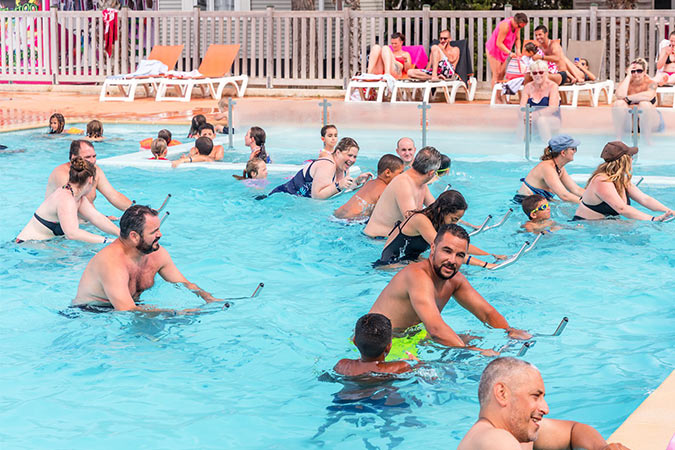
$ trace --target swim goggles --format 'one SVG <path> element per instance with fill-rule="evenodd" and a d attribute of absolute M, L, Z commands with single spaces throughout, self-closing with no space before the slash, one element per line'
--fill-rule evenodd
<path fill-rule="evenodd" d="M 436 174 L 440 176 L 441 175 L 443 175 L 448 172 L 450 168 L 448 167 L 449 168 L 441 169 L 436 170 Z"/>
<path fill-rule="evenodd" d="M 544 211 L 548 209 L 549 207 L 549 203 L 545 203 L 532 210 L 530 214 L 534 213 L 541 211 Z"/>

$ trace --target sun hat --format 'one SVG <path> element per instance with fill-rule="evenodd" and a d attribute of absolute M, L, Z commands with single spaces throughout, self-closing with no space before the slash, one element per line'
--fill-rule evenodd
<path fill-rule="evenodd" d="M 555 152 L 559 152 L 565 150 L 569 148 L 575 148 L 580 145 L 580 141 L 574 139 L 568 135 L 558 135 L 551 138 L 548 142 L 548 146 Z"/>
<path fill-rule="evenodd" d="M 618 159 L 625 154 L 632 156 L 638 152 L 638 147 L 629 147 L 624 143 L 620 141 L 613 141 L 606 144 L 602 151 L 601 156 L 606 162 L 614 161 Z"/>

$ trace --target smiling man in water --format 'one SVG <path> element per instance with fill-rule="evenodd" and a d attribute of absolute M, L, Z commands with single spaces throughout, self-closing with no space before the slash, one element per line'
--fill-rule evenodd
<path fill-rule="evenodd" d="M 90 261 L 85 269 L 79 284 L 76 298 L 72 301 L 72 306 L 83 307 L 108 307 L 117 310 L 125 310 L 157 312 L 175 312 L 174 310 L 162 309 L 135 304 L 141 293 L 153 286 L 155 276 L 158 272 L 167 282 L 182 284 L 208 303 L 219 300 L 186 279 L 174 264 L 167 250 L 160 246 L 158 242 L 162 235 L 160 231 L 160 222 L 157 211 L 142 205 L 133 205 L 126 210 L 120 220 L 120 237 L 96 254 Z"/>
<path fill-rule="evenodd" d="M 550 411 L 544 398 L 545 394 L 544 382 L 538 369 L 530 363 L 511 357 L 497 358 L 488 364 L 481 377 L 478 392 L 480 407 L 479 419 L 468 432 L 458 446 L 458 450 L 516 450 L 549 449 L 629 450 L 621 444 L 607 444 L 598 431 L 592 427 L 578 422 L 543 418 Z"/>
<path fill-rule="evenodd" d="M 427 336 L 436 342 L 449 347 L 459 347 L 478 351 L 487 356 L 497 356 L 495 351 L 467 345 L 471 337 L 458 335 L 442 318 L 441 313 L 451 297 L 482 322 L 491 327 L 505 329 L 512 338 L 526 339 L 531 336 L 522 330 L 511 328 L 505 318 L 478 293 L 458 270 L 467 255 L 470 237 L 463 228 L 454 224 L 441 226 L 432 245 L 428 259 L 409 265 L 396 274 L 380 294 L 369 313 L 379 313 L 390 319 L 394 332 L 398 332 L 400 337 L 393 339 L 393 346 L 389 356 L 394 359 L 404 357 L 406 351 L 415 353 L 417 342 Z M 424 331 L 416 328 L 421 322 L 424 326 Z"/>

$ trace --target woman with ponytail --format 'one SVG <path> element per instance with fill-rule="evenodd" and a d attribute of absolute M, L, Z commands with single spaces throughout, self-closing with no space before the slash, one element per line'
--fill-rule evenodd
<path fill-rule="evenodd" d="M 255 126 L 250 128 L 245 137 L 245 145 L 251 149 L 249 160 L 256 158 L 260 158 L 266 163 L 271 163 L 271 159 L 265 148 L 266 134 L 262 128 Z"/>
<path fill-rule="evenodd" d="M 513 200 L 517 203 L 521 203 L 524 198 L 534 194 L 540 195 L 547 200 L 552 200 L 556 195 L 563 201 L 574 203 L 578 203 L 585 190 L 578 186 L 567 172 L 564 166 L 573 160 L 580 142 L 567 135 L 558 135 L 550 139 L 539 164 L 532 169 L 526 177 L 519 179 L 522 183 Z"/>
<path fill-rule="evenodd" d="M 262 159 L 258 158 L 253 158 L 248 161 L 242 175 L 232 175 L 235 179 L 239 180 L 258 179 L 267 179 L 267 168 L 266 164 Z"/>
<path fill-rule="evenodd" d="M 16 242 L 21 243 L 27 240 L 44 240 L 63 235 L 68 239 L 94 243 L 107 243 L 110 238 L 88 232 L 79 228 L 79 215 L 104 232 L 111 235 L 119 236 L 119 228 L 115 225 L 105 216 L 96 210 L 92 204 L 86 197 L 93 187 L 97 168 L 91 163 L 78 156 L 71 161 L 68 182 L 59 189 L 50 194 L 38 208 L 29 222 L 17 237 Z"/>

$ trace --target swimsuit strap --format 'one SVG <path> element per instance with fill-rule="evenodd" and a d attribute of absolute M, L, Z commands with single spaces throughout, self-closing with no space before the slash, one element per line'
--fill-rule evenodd
<path fill-rule="evenodd" d="M 70 191 L 73 196 L 75 196 L 72 186 L 68 183 L 61 188 L 66 189 Z"/>
<path fill-rule="evenodd" d="M 554 164 L 556 171 L 558 175 L 561 175 L 561 170 L 557 165 L 557 163 L 553 160 L 552 160 Z"/>

